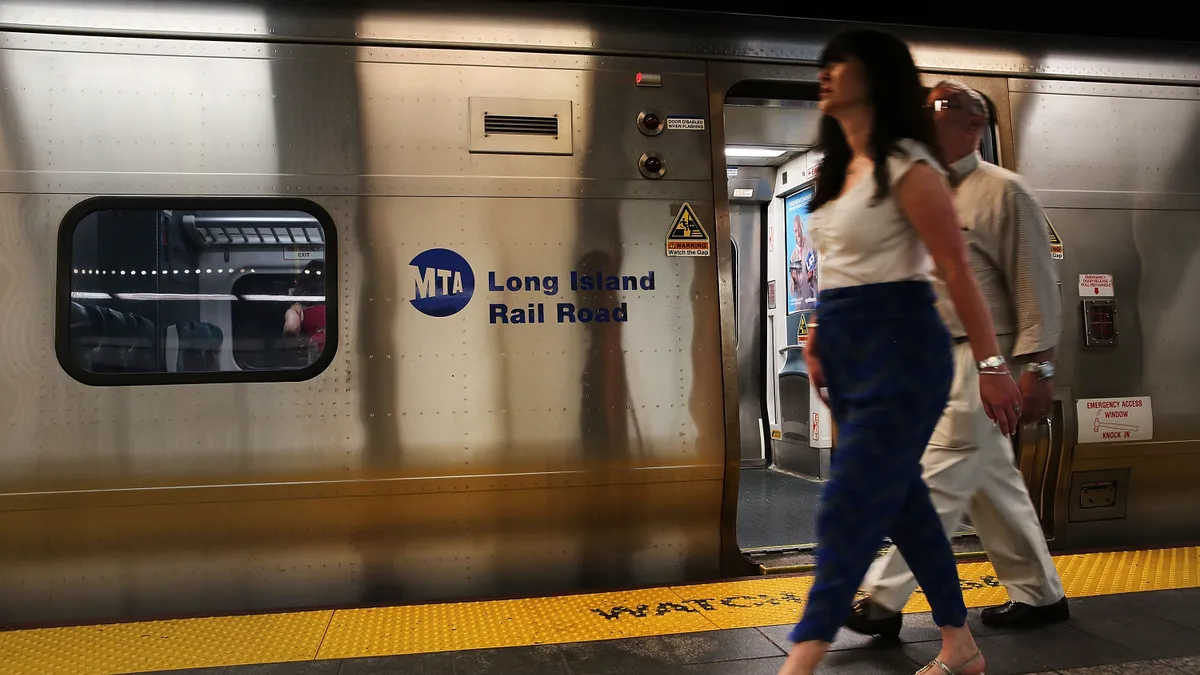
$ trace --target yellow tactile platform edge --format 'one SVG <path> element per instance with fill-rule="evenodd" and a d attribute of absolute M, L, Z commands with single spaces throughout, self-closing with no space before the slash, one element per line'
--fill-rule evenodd
<path fill-rule="evenodd" d="M 332 659 L 587 641 L 792 623 L 799 617 L 812 577 L 773 577 L 702 585 L 651 588 L 626 592 L 511 600 L 160 621 L 0 632 L 0 673 L 7 675 L 114 675 L 148 671 L 319 659 Z M 1069 597 L 1200 587 L 1200 546 L 1169 549 L 1069 555 L 1054 558 Z M 989 563 L 959 564 L 959 574 L 967 606 L 976 607 L 1001 603 L 1007 598 Z M 916 593 L 904 611 L 929 611 L 923 595 Z"/>

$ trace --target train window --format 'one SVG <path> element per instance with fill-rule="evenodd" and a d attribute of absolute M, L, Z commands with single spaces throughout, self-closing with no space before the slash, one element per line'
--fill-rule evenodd
<path fill-rule="evenodd" d="M 996 109 L 990 98 L 980 93 L 988 107 L 988 125 L 982 134 L 980 152 L 982 159 L 987 162 L 994 164 L 999 164 Z"/>
<path fill-rule="evenodd" d="M 331 217 L 314 203 L 292 199 L 99 199 L 81 203 L 65 217 L 60 234 L 59 328 L 56 343 L 60 363 L 73 377 L 88 384 L 149 384 L 308 379 L 326 368 L 336 348 L 336 238 Z"/>

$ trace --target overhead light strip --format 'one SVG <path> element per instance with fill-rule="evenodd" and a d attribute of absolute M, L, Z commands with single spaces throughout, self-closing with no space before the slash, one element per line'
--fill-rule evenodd
<path fill-rule="evenodd" d="M 736 146 L 727 146 L 725 152 L 727 157 L 744 158 L 760 158 L 767 159 L 779 157 L 787 152 L 787 150 L 771 148 Z"/>

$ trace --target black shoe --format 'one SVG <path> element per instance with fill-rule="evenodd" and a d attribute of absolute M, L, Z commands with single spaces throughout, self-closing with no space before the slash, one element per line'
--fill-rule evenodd
<path fill-rule="evenodd" d="M 1051 605 L 1037 607 L 1022 603 L 1009 601 L 1003 605 L 984 609 L 981 613 L 981 620 L 985 625 L 1004 628 L 1029 628 L 1049 623 L 1064 621 L 1070 618 L 1070 613 L 1066 596 Z"/>
<path fill-rule="evenodd" d="M 879 636 L 887 638 L 898 638 L 902 627 L 902 613 L 893 612 L 873 602 L 868 598 L 862 598 L 854 603 L 851 614 L 844 625 L 852 631 L 869 636 Z"/>

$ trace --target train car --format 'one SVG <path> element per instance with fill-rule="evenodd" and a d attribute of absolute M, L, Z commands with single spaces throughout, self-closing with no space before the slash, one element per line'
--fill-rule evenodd
<path fill-rule="evenodd" d="M 692 12 L 510 3 L 275 3 L 263 1 L 0 0 L 0 430 L 0 624 L 16 625 L 549 593 L 709 579 L 755 573 L 739 512 L 743 467 L 779 466 L 819 480 L 832 447 L 810 432 L 806 380 L 787 374 L 789 314 L 781 308 L 786 203 L 811 175 L 817 54 L 841 24 Z M 1194 542 L 1200 527 L 1193 486 L 1200 478 L 1200 346 L 1191 302 L 1200 287 L 1200 55 L 1186 46 L 900 28 L 930 83 L 950 75 L 983 91 L 997 114 L 988 157 L 1027 176 L 1047 209 L 1055 239 L 1066 327 L 1059 350 L 1057 403 L 1048 419 L 1021 432 L 1020 462 L 1055 550 Z M 777 495 L 764 519 L 794 505 Z"/>

